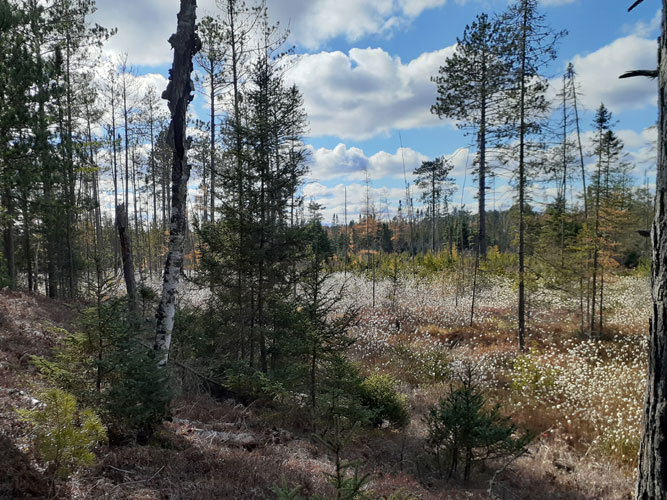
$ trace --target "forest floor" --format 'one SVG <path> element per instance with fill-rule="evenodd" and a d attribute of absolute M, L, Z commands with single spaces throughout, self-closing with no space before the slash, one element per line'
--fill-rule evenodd
<path fill-rule="evenodd" d="M 357 461 L 372 478 L 368 488 L 379 499 L 400 491 L 404 494 L 392 498 L 527 500 L 531 499 L 616 500 L 632 498 L 645 365 L 647 285 L 641 278 L 625 278 L 609 285 L 609 318 L 602 339 L 591 340 L 576 334 L 573 304 L 546 293 L 533 295 L 529 353 L 517 357 L 512 318 L 515 291 L 504 282 L 486 283 L 477 299 L 473 327 L 468 326 L 471 301 L 455 297 L 449 283 L 415 281 L 401 284 L 400 298 L 389 281 L 376 289 L 377 308 L 370 307 L 369 284 L 361 278 L 350 284 L 350 296 L 362 306 L 361 322 L 354 333 L 359 340 L 352 354 L 365 372 L 380 371 L 395 376 L 413 411 L 411 422 L 403 432 L 382 429 L 366 432 L 343 451 L 346 458 Z M 284 481 L 291 486 L 300 485 L 303 497 L 331 494 L 325 476 L 333 471 L 332 456 L 312 438 L 301 411 L 277 405 L 245 406 L 187 389 L 173 404 L 172 417 L 148 444 L 99 448 L 97 466 L 82 470 L 58 485 L 58 499 L 174 499 L 193 500 L 278 498 L 273 489 Z M 71 329 L 79 313 L 79 306 L 3 289 L 0 296 L 0 499 L 46 498 L 49 486 L 45 471 L 31 451 L 30 427 L 17 416 L 16 409 L 33 407 L 43 382 L 30 362 L 30 355 L 48 355 L 66 329 Z M 527 454 L 516 459 L 490 462 L 476 469 L 470 484 L 439 479 L 421 466 L 426 459 L 423 416 L 448 389 L 447 377 L 472 361 L 493 402 L 498 400 L 518 424 L 538 433 Z"/>

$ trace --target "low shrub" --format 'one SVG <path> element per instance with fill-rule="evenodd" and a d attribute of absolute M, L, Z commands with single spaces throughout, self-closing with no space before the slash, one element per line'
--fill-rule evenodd
<path fill-rule="evenodd" d="M 558 372 L 554 369 L 547 366 L 540 358 L 540 354 L 536 349 L 531 349 L 528 353 L 517 356 L 514 360 L 511 373 L 512 383 L 512 390 L 519 393 L 532 397 L 542 397 L 554 387 L 556 378 Z"/>
<path fill-rule="evenodd" d="M 396 390 L 396 381 L 392 376 L 381 374 L 372 374 L 364 379 L 360 386 L 360 397 L 361 403 L 374 413 L 371 420 L 372 424 L 377 427 L 381 426 L 385 420 L 393 427 L 398 428 L 405 427 L 409 422 L 410 415 L 405 396 Z"/>
<path fill-rule="evenodd" d="M 518 455 L 525 452 L 526 447 L 532 439 L 532 435 L 526 434 L 516 437 L 517 429 L 510 419 L 501 414 L 500 404 L 490 405 L 481 387 L 475 383 L 473 372 L 469 371 L 461 378 L 459 388 L 452 387 L 447 395 L 441 399 L 435 407 L 431 408 L 424 419 L 428 432 L 427 446 L 435 460 L 439 473 L 443 474 L 446 469 L 449 478 L 456 474 L 460 464 L 464 466 L 463 480 L 468 481 L 473 465 L 489 459 Z"/>
<path fill-rule="evenodd" d="M 124 308 L 123 302 L 110 300 L 84 312 L 79 332 L 67 335 L 60 345 L 56 347 L 53 358 L 34 357 L 33 361 L 43 374 L 56 385 L 72 394 L 84 405 L 95 409 L 107 426 L 111 440 L 118 442 L 130 439 L 145 442 L 156 428 L 168 414 L 168 408 L 172 394 L 167 372 L 158 367 L 151 350 L 144 347 L 135 332 L 130 330 L 122 315 Z"/>
<path fill-rule="evenodd" d="M 280 382 L 273 379 L 260 371 L 254 371 L 246 373 L 237 373 L 229 375 L 225 377 L 225 387 L 232 391 L 239 399 L 245 402 L 259 401 L 268 402 L 281 399 L 286 395 L 286 391 Z"/>
<path fill-rule="evenodd" d="M 65 479 L 79 467 L 94 465 L 96 457 L 92 450 L 99 443 L 106 440 L 106 430 L 97 414 L 91 409 L 78 409 L 76 397 L 60 389 L 48 389 L 40 395 L 41 405 L 31 410 L 24 410 L 20 411 L 22 418 L 34 426 L 34 443 L 37 453 L 43 461 L 47 463 L 52 471 L 53 476 Z"/>

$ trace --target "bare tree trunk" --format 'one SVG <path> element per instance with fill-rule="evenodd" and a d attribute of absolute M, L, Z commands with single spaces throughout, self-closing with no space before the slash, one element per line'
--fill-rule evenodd
<path fill-rule="evenodd" d="M 527 48 L 526 31 L 528 15 L 528 10 L 524 4 L 521 46 L 520 121 L 520 139 L 518 187 L 519 191 L 519 279 L 518 290 L 519 294 L 518 301 L 518 340 L 520 352 L 525 350 L 525 239 L 525 189 L 526 185 L 525 164 L 525 146 L 526 124 L 525 120 L 526 100 L 526 70 Z"/>
<path fill-rule="evenodd" d="M 156 315 L 156 334 L 154 348 L 157 352 L 158 366 L 167 365 L 174 321 L 176 294 L 184 257 L 183 252 L 186 233 L 186 215 L 187 185 L 190 174 L 190 167 L 187 163 L 187 150 L 190 141 L 186 139 L 187 107 L 193 98 L 194 85 L 190 77 L 193 69 L 192 58 L 201 47 L 201 42 L 196 33 L 196 0 L 181 0 L 178 18 L 177 32 L 170 37 L 169 41 L 174 51 L 174 56 L 169 85 L 162 95 L 167 101 L 172 116 L 167 139 L 173 151 L 172 178 L 172 191 L 169 244 L 165 267 L 162 294 Z"/>
<path fill-rule="evenodd" d="M 479 224 L 478 247 L 478 257 L 485 261 L 487 257 L 486 205 L 486 150 L 487 132 L 486 127 L 487 123 L 487 96 L 486 87 L 487 79 L 486 72 L 487 68 L 486 59 L 487 55 L 485 50 L 482 54 L 482 75 L 481 80 L 482 84 L 481 95 L 481 113 L 480 126 L 478 134 L 479 156 L 478 179 L 479 186 L 478 195 L 478 208 Z"/>
<path fill-rule="evenodd" d="M 581 139 L 581 135 L 578 109 L 577 102 L 577 92 L 576 85 L 574 81 L 574 76 L 572 77 L 573 106 L 575 114 L 575 120 L 577 133 L 577 137 L 581 171 L 582 175 L 583 198 L 584 204 L 584 215 L 586 220 L 588 217 L 588 195 L 586 185 L 586 176 L 583 149 Z"/>
<path fill-rule="evenodd" d="M 27 269 L 28 289 L 29 293 L 33 291 L 33 281 L 32 262 L 31 253 L 30 230 L 31 232 L 30 223 L 30 218 L 27 192 L 23 194 L 22 208 L 24 235 L 24 249 Z"/>
<path fill-rule="evenodd" d="M 13 221 L 13 216 L 14 214 L 10 188 L 6 185 L 4 196 L 3 205 L 9 217 L 4 232 L 4 253 L 7 263 L 8 274 L 10 286 L 11 289 L 15 289 L 17 285 L 16 267 L 15 260 L 15 237 Z"/>
<path fill-rule="evenodd" d="M 210 100 L 210 218 L 211 222 L 215 221 L 215 151 L 215 97 L 215 87 L 214 83 L 215 73 L 214 64 L 211 60 L 210 73 L 211 77 Z M 206 222 L 206 215 L 204 219 Z"/>
<path fill-rule="evenodd" d="M 133 322 L 136 321 L 136 314 L 137 310 L 136 305 L 136 286 L 133 261 L 132 256 L 132 249 L 128 226 L 128 215 L 125 204 L 122 203 L 116 207 L 116 223 L 119 235 L 124 277 L 126 285 L 128 304 L 128 311 Z"/>
<path fill-rule="evenodd" d="M 667 500 L 667 403 L 667 316 L 667 167 L 667 16 L 667 0 L 663 0 L 662 31 L 659 44 L 659 74 L 658 167 L 656 183 L 655 213 L 651 237 L 653 250 L 652 279 L 653 315 L 650 324 L 650 334 L 648 379 L 645 408 L 643 418 L 643 432 L 639 455 L 638 482 L 636 499 L 641 500 Z"/>

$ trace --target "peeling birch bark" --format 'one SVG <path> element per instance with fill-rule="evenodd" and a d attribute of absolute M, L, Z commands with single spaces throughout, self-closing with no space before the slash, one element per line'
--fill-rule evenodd
<path fill-rule="evenodd" d="M 169 42 L 174 50 L 173 64 L 170 73 L 170 82 L 161 97 L 167 100 L 171 115 L 171 120 L 168 135 L 168 142 L 173 151 L 170 232 L 161 299 L 156 314 L 156 332 L 154 348 L 159 366 L 165 366 L 168 361 L 174 320 L 176 295 L 184 258 L 184 244 L 186 232 L 186 209 L 187 185 L 190 175 L 190 166 L 187 162 L 187 150 L 192 139 L 186 137 L 186 120 L 187 106 L 193 99 L 194 85 L 191 79 L 193 68 L 192 57 L 201 49 L 201 42 L 196 32 L 196 0 L 181 0 L 176 33 L 169 38 Z"/>

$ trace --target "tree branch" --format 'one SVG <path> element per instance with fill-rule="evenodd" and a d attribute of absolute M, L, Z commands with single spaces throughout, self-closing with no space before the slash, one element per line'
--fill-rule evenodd
<path fill-rule="evenodd" d="M 633 77 L 642 76 L 652 78 L 657 78 L 658 74 L 658 69 L 654 70 L 635 70 L 629 71 L 619 76 L 619 79 L 629 78 Z"/>
<path fill-rule="evenodd" d="M 637 0 L 628 8 L 628 12 L 632 11 L 632 10 L 644 1 L 645 0 Z"/>

